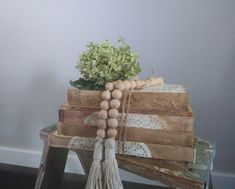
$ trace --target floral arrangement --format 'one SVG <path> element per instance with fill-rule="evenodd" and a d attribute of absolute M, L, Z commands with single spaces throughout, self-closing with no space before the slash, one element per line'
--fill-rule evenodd
<path fill-rule="evenodd" d="M 100 44 L 91 42 L 87 47 L 87 50 L 83 52 L 80 56 L 79 60 L 76 67 L 80 70 L 82 76 L 79 80 L 75 81 L 70 81 L 70 84 L 75 87 L 81 89 L 85 89 L 102 90 L 107 82 L 110 82 L 118 80 L 129 80 L 135 77 L 141 70 L 140 66 L 137 62 L 138 54 L 132 51 L 129 45 L 125 42 L 124 38 L 120 38 L 118 41 L 119 46 L 115 47 L 111 42 L 107 40 Z"/>

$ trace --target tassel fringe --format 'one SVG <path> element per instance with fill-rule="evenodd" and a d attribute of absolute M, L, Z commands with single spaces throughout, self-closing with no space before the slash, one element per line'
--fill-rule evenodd
<path fill-rule="evenodd" d="M 93 155 L 93 162 L 90 169 L 88 178 L 87 183 L 85 189 L 104 189 L 103 184 L 103 176 L 101 162 L 102 158 L 103 148 L 102 139 L 97 137 L 97 142 L 95 143 L 95 147 Z"/>
<path fill-rule="evenodd" d="M 105 160 L 103 164 L 104 172 L 104 184 L 105 188 L 110 189 L 123 189 L 123 186 L 120 178 L 118 166 L 117 161 L 115 155 L 115 147 L 116 145 L 114 139 L 106 139 L 105 144 Z"/>

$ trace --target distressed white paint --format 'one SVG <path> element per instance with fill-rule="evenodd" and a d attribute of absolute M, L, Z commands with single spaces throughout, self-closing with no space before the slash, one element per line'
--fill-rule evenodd
<path fill-rule="evenodd" d="M 172 93 L 185 93 L 186 91 L 185 87 L 182 85 L 176 85 L 168 84 L 164 84 L 162 85 L 158 85 L 150 87 L 145 88 L 140 91 L 147 92 L 154 92 L 152 91 L 156 92 L 165 93 L 163 92 Z"/>
<path fill-rule="evenodd" d="M 165 120 L 161 119 L 159 116 L 155 115 L 137 114 L 128 114 L 127 117 L 127 121 L 126 126 L 129 127 L 143 128 L 148 129 L 157 129 L 155 130 L 166 129 L 166 130 L 168 129 L 168 125 Z"/>
<path fill-rule="evenodd" d="M 125 143 L 124 145 L 122 141 L 115 141 L 116 143 L 116 153 L 120 154 L 131 155 L 131 156 L 146 157 L 150 158 L 152 157 L 151 152 L 147 145 L 143 143 L 139 142 L 137 142 L 125 141 Z M 95 138 L 89 138 L 74 136 L 73 138 L 72 136 L 68 144 L 68 148 L 74 150 L 81 150 L 94 151 L 94 148 L 96 140 Z M 58 137 L 60 137 L 59 134 Z"/>
<path fill-rule="evenodd" d="M 169 130 L 169 127 L 166 121 L 158 116 L 158 115 L 137 114 L 132 113 L 128 113 L 126 120 L 123 124 L 126 123 L 125 126 L 128 127 L 142 128 L 149 129 L 155 129 L 157 130 L 162 129 Z M 90 125 L 96 125 L 98 117 L 97 116 L 97 112 L 94 113 L 88 116 L 84 119 L 84 123 Z M 119 120 L 119 124 L 123 123 L 121 121 L 120 122 L 122 113 L 120 113 L 118 118 Z M 125 118 L 126 114 L 127 113 L 123 113 L 123 117 Z"/>

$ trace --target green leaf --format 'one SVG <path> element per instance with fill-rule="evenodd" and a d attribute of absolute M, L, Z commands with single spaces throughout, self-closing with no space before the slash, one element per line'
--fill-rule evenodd
<path fill-rule="evenodd" d="M 96 85 L 95 82 L 83 79 L 84 78 L 81 78 L 75 81 L 70 80 L 69 84 L 70 82 L 70 86 L 71 85 L 76 88 L 86 90 L 104 90 L 104 86 L 100 85 Z"/>

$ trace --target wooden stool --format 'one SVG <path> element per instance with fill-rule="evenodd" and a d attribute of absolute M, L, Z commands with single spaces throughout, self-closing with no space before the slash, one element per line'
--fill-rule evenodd
<path fill-rule="evenodd" d="M 215 150 L 215 145 L 203 139 L 196 139 L 196 157 L 194 163 L 190 163 L 171 161 L 132 157 L 126 156 L 117 156 L 119 167 L 125 170 L 150 179 L 159 180 L 173 188 L 194 189 L 212 189 L 211 172 Z M 68 153 L 67 145 L 69 141 L 69 137 L 65 138 L 61 138 L 56 132 L 57 128 L 55 124 L 46 128 L 41 130 L 40 135 L 41 139 L 44 140 L 44 147 L 38 174 L 36 182 L 35 189 L 59 189 L 62 181 Z M 92 160 L 92 153 L 87 151 L 76 151 L 84 170 L 87 176 Z M 49 141 L 56 137 L 53 144 Z"/>

